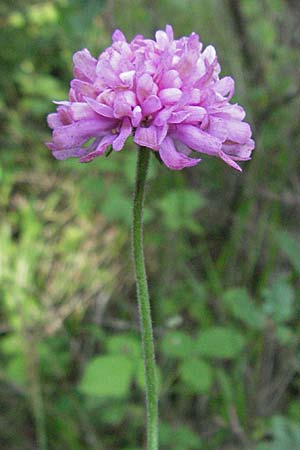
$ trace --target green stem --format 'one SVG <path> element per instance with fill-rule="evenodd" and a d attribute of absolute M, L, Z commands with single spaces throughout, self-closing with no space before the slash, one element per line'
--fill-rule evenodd
<path fill-rule="evenodd" d="M 158 411 L 157 388 L 154 347 L 150 304 L 145 266 L 143 247 L 143 211 L 144 191 L 150 154 L 150 149 L 140 147 L 138 150 L 138 156 L 136 177 L 133 212 L 133 223 L 132 234 L 133 252 L 136 280 L 138 305 L 139 309 L 144 361 L 146 378 L 147 427 L 147 446 L 148 450 L 158 450 Z"/>

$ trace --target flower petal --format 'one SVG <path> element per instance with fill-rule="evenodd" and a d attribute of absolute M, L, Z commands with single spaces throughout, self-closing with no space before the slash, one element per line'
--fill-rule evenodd
<path fill-rule="evenodd" d="M 88 83 L 77 79 L 75 79 L 70 82 L 71 87 L 75 93 L 78 102 L 82 100 L 84 96 L 86 96 L 90 98 L 96 98 L 96 97 L 99 92 L 95 87 Z"/>
<path fill-rule="evenodd" d="M 175 132 L 172 133 L 177 139 L 181 141 L 189 147 L 197 151 L 211 155 L 217 156 L 221 149 L 222 143 L 219 139 L 201 130 L 195 126 L 186 124 L 182 124 L 177 126 Z"/>
<path fill-rule="evenodd" d="M 92 161 L 95 158 L 104 154 L 108 147 L 112 144 L 115 139 L 115 135 L 109 134 L 105 136 L 102 139 L 95 150 L 91 152 L 80 158 L 80 162 L 84 162 L 84 163 Z"/>
<path fill-rule="evenodd" d="M 170 117 L 168 121 L 168 123 L 174 123 L 174 124 L 183 122 L 185 120 L 190 117 L 190 113 L 187 111 L 184 110 L 182 111 L 173 112 Z"/>
<path fill-rule="evenodd" d="M 130 89 L 132 88 L 134 80 L 135 72 L 135 70 L 129 70 L 131 71 L 122 72 L 119 76 L 123 84 Z"/>
<path fill-rule="evenodd" d="M 222 149 L 222 151 L 231 157 L 232 159 L 237 160 L 248 160 L 251 158 L 251 154 L 255 146 L 255 142 L 251 139 L 245 144 L 223 144 Z"/>
<path fill-rule="evenodd" d="M 52 114 L 48 114 L 47 119 L 48 126 L 52 129 L 62 126 L 63 124 L 58 113 L 50 113 Z"/>
<path fill-rule="evenodd" d="M 122 118 L 126 116 L 127 116 L 131 117 L 132 113 L 132 109 L 136 106 L 136 101 L 135 94 L 131 91 L 127 90 L 125 91 L 121 91 L 116 94 L 113 107 L 114 117 L 118 118 Z"/>
<path fill-rule="evenodd" d="M 90 120 L 82 120 L 78 122 L 74 122 L 73 124 L 56 128 L 53 132 L 53 142 L 57 147 L 66 149 L 81 146 L 89 137 L 100 136 L 104 134 L 107 130 L 111 128 L 111 120 L 103 118 L 104 119 Z"/>
<path fill-rule="evenodd" d="M 103 103 L 101 103 L 93 99 L 88 97 L 84 97 L 84 98 L 88 104 L 96 113 L 100 115 L 108 118 L 112 118 L 114 117 L 113 113 L 113 109 L 109 106 Z"/>
<path fill-rule="evenodd" d="M 113 34 L 112 37 L 113 42 L 117 42 L 119 41 L 126 42 L 126 39 L 123 33 L 118 29 L 116 29 Z"/>
<path fill-rule="evenodd" d="M 162 108 L 162 105 L 160 100 L 157 96 L 153 95 L 150 95 L 150 96 L 146 98 L 142 105 L 142 110 L 144 115 L 147 116 L 148 116 L 158 111 Z"/>
<path fill-rule="evenodd" d="M 158 30 L 155 34 L 155 36 L 157 43 L 159 49 L 163 50 L 168 46 L 169 42 L 169 38 L 166 32 L 161 30 Z"/>
<path fill-rule="evenodd" d="M 78 78 L 84 81 L 95 81 L 96 75 L 95 71 L 97 63 L 96 59 L 92 57 L 90 53 L 87 49 L 83 49 L 83 50 L 76 52 L 73 57 L 74 69 L 74 74 L 75 78 Z"/>
<path fill-rule="evenodd" d="M 148 147 L 154 150 L 159 150 L 161 142 L 163 141 L 167 134 L 168 129 L 167 125 L 162 127 L 158 127 L 153 125 L 148 126 L 150 127 L 138 127 L 135 133 L 134 142 L 142 146 Z"/>
<path fill-rule="evenodd" d="M 122 123 L 119 135 L 116 137 L 112 145 L 113 149 L 116 151 L 120 151 L 123 147 L 127 138 L 129 137 L 132 131 L 132 127 L 129 119 L 125 118 Z"/>
<path fill-rule="evenodd" d="M 52 155 L 58 160 L 64 160 L 70 157 L 79 157 L 85 154 L 86 153 L 86 149 L 81 147 L 77 147 L 69 149 L 61 149 L 59 148 L 51 142 L 46 142 L 45 145 L 52 151 Z"/>
<path fill-rule="evenodd" d="M 189 107 L 185 107 L 185 110 L 188 114 L 188 122 L 198 122 L 203 121 L 207 113 L 206 112 L 205 108 L 198 106 L 187 106 Z"/>
<path fill-rule="evenodd" d="M 165 88 L 180 88 L 182 85 L 182 81 L 177 70 L 171 69 L 173 70 L 169 70 L 164 73 L 159 84 L 162 89 Z"/>
<path fill-rule="evenodd" d="M 230 100 L 232 97 L 234 93 L 235 84 L 233 78 L 232 78 L 228 76 L 224 77 L 216 83 L 215 87 L 216 91 L 222 95 L 223 97 L 227 96 L 227 100 Z"/>
<path fill-rule="evenodd" d="M 160 100 L 161 100 L 163 104 L 173 104 L 179 101 L 182 95 L 182 91 L 180 89 L 176 88 L 165 88 L 167 89 L 162 89 L 159 93 Z"/>
<path fill-rule="evenodd" d="M 234 161 L 227 155 L 222 151 L 219 152 L 219 157 L 227 164 L 237 170 L 241 172 L 242 172 L 242 168 Z"/>
<path fill-rule="evenodd" d="M 70 107 L 71 114 L 74 121 L 78 121 L 84 119 L 97 119 L 98 115 L 95 112 L 87 103 L 79 102 L 73 102 Z"/>
<path fill-rule="evenodd" d="M 116 74 L 111 65 L 109 61 L 105 59 L 99 59 L 97 64 L 96 71 L 99 80 L 103 82 L 105 87 L 109 87 L 113 88 L 119 86 L 121 83 L 119 76 Z"/>
<path fill-rule="evenodd" d="M 142 111 L 140 106 L 138 105 L 133 109 L 132 113 L 132 117 L 131 119 L 133 127 L 135 127 L 139 126 L 142 119 Z"/>
<path fill-rule="evenodd" d="M 137 97 L 140 103 L 142 104 L 146 97 L 147 97 L 153 93 L 155 93 L 153 91 L 154 85 L 152 77 L 149 74 L 145 73 L 137 79 L 137 85 L 136 89 Z"/>
<path fill-rule="evenodd" d="M 209 131 L 212 135 L 217 137 L 223 141 L 228 140 L 241 144 L 245 144 L 251 137 L 252 132 L 250 127 L 248 123 L 234 120 L 225 120 L 221 118 L 215 117 L 211 117 L 209 123 Z"/>
<path fill-rule="evenodd" d="M 173 141 L 170 137 L 166 137 L 161 144 L 159 151 L 160 156 L 165 165 L 169 168 L 173 170 L 180 170 L 186 167 L 190 167 L 195 165 L 199 163 L 201 159 L 196 159 L 190 158 L 184 154 L 177 151 Z"/>

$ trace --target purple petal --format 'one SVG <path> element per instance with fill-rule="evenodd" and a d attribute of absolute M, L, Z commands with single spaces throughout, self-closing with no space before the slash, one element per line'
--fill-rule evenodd
<path fill-rule="evenodd" d="M 125 118 L 122 123 L 119 135 L 116 137 L 112 145 L 114 150 L 116 151 L 120 151 L 123 147 L 127 138 L 129 137 L 132 131 L 132 127 L 129 119 Z"/>
<path fill-rule="evenodd" d="M 80 157 L 86 153 L 86 149 L 81 147 L 79 147 L 68 149 L 59 149 L 54 146 L 50 147 L 50 145 L 46 144 L 52 151 L 52 155 L 58 160 L 63 160 L 67 159 L 71 157 Z"/>
<path fill-rule="evenodd" d="M 251 139 L 245 144 L 223 144 L 222 149 L 222 151 L 231 157 L 232 159 L 237 160 L 249 160 L 252 152 L 255 147 L 255 142 Z"/>
<path fill-rule="evenodd" d="M 115 73 L 109 61 L 105 59 L 99 59 L 98 64 L 97 62 L 96 72 L 99 80 L 103 82 L 105 87 L 109 87 L 114 88 L 120 85 L 121 83 L 119 76 Z"/>
<path fill-rule="evenodd" d="M 241 121 L 245 118 L 246 114 L 243 108 L 237 104 L 231 104 L 227 103 L 220 108 L 209 108 L 210 115 L 212 115 L 216 117 L 220 117 L 226 119 L 232 119 L 236 120 Z"/>
<path fill-rule="evenodd" d="M 165 125 L 168 121 L 171 115 L 174 108 L 175 107 L 168 107 L 170 108 L 165 108 L 158 112 L 156 116 L 155 117 L 153 124 L 156 126 L 161 126 Z"/>
<path fill-rule="evenodd" d="M 168 126 L 159 127 L 152 125 L 148 127 L 138 127 L 135 133 L 134 142 L 141 146 L 148 147 L 154 150 L 159 150 L 161 142 L 163 141 L 166 135 L 168 130 Z"/>
<path fill-rule="evenodd" d="M 95 150 L 82 157 L 79 161 L 85 163 L 91 161 L 98 156 L 100 156 L 104 154 L 108 147 L 112 144 L 115 139 L 115 135 L 109 134 L 105 136 L 102 139 Z"/>
<path fill-rule="evenodd" d="M 220 151 L 218 156 L 227 164 L 237 170 L 241 172 L 242 172 L 242 170 L 240 166 L 227 155 L 222 151 Z"/>
<path fill-rule="evenodd" d="M 134 80 L 135 74 L 136 73 L 135 70 L 130 70 L 132 71 L 121 72 L 119 76 L 123 84 L 130 89 L 133 87 Z"/>
<path fill-rule="evenodd" d="M 75 93 L 76 95 L 77 101 L 80 101 L 86 96 L 90 98 L 95 98 L 97 95 L 99 91 L 89 83 L 76 79 L 75 79 L 71 81 L 71 87 Z"/>
<path fill-rule="evenodd" d="M 180 88 L 182 85 L 182 81 L 177 70 L 172 69 L 164 73 L 159 84 L 162 89 L 165 88 Z"/>
<path fill-rule="evenodd" d="M 185 111 L 181 111 L 173 112 L 172 113 L 169 119 L 168 118 L 168 123 L 174 123 L 172 124 L 180 123 L 189 118 L 190 114 L 189 112 L 184 110 Z"/>
<path fill-rule="evenodd" d="M 113 42 L 117 42 L 119 41 L 126 42 L 126 39 L 123 33 L 118 29 L 116 29 L 113 34 L 112 37 Z"/>
<path fill-rule="evenodd" d="M 168 37 L 170 41 L 173 41 L 174 37 L 173 29 L 171 25 L 167 24 L 165 30 Z"/>
<path fill-rule="evenodd" d="M 84 49 L 75 53 L 73 57 L 74 69 L 74 74 L 75 78 L 83 79 L 81 80 L 85 81 L 95 81 L 96 77 L 96 67 L 97 63 L 96 59 L 92 57 L 90 53 L 87 49 Z"/>
<path fill-rule="evenodd" d="M 132 119 L 131 119 L 133 127 L 135 127 L 139 126 L 142 119 L 142 111 L 140 106 L 139 105 L 135 107 L 132 112 Z"/>
<path fill-rule="evenodd" d="M 136 101 L 134 93 L 131 91 L 125 90 L 127 91 L 122 91 L 117 93 L 115 97 L 113 108 L 114 117 L 118 118 L 122 118 L 126 116 L 127 116 L 131 117 L 132 113 L 132 109 L 136 106 Z"/>
<path fill-rule="evenodd" d="M 156 41 L 159 49 L 164 50 L 169 44 L 169 38 L 166 32 L 162 31 L 163 30 L 158 30 L 155 34 Z"/>
<path fill-rule="evenodd" d="M 180 89 L 176 88 L 168 88 L 166 89 L 162 89 L 159 94 L 159 96 L 163 104 L 173 104 L 179 101 L 182 95 L 182 91 Z"/>
<path fill-rule="evenodd" d="M 90 120 L 83 120 L 74 123 L 70 125 L 64 126 L 57 128 L 53 131 L 53 142 L 57 147 L 66 149 L 81 146 L 88 138 L 96 136 L 101 136 L 107 130 L 111 128 L 111 120 L 103 118 L 104 119 Z"/>
<path fill-rule="evenodd" d="M 137 87 L 136 89 L 137 97 L 140 103 L 144 103 L 143 102 L 147 97 L 153 93 L 153 86 L 154 84 L 152 78 L 149 74 L 146 73 L 137 79 Z"/>
<path fill-rule="evenodd" d="M 189 107 L 185 107 L 185 110 L 188 114 L 188 122 L 198 122 L 203 121 L 207 113 L 206 112 L 205 108 L 197 106 L 187 106 Z"/>
<path fill-rule="evenodd" d="M 47 119 L 48 126 L 52 129 L 62 126 L 63 124 L 58 113 L 50 113 L 52 114 L 48 114 Z"/>
<path fill-rule="evenodd" d="M 162 108 L 162 105 L 160 100 L 157 96 L 153 95 L 150 95 L 150 96 L 146 98 L 142 105 L 142 110 L 144 115 L 147 116 L 148 116 L 158 111 Z"/>
<path fill-rule="evenodd" d="M 223 141 L 228 140 L 241 144 L 247 143 L 250 138 L 252 134 L 251 129 L 248 123 L 234 120 L 224 120 L 221 118 L 211 117 L 209 122 L 209 132 Z"/>
<path fill-rule="evenodd" d="M 70 111 L 71 111 L 73 120 L 76 121 L 84 119 L 97 119 L 98 115 L 95 112 L 87 103 L 78 102 L 74 102 L 71 104 Z"/>
<path fill-rule="evenodd" d="M 195 165 L 199 163 L 201 159 L 196 159 L 190 158 L 184 154 L 177 151 L 173 141 L 170 137 L 166 137 L 161 144 L 159 151 L 160 156 L 165 165 L 169 168 L 173 170 L 180 170 L 186 167 L 190 167 Z"/>
<path fill-rule="evenodd" d="M 235 84 L 233 79 L 230 77 L 228 76 L 223 78 L 217 82 L 215 87 L 216 91 L 222 95 L 223 97 L 228 96 L 226 100 L 230 100 L 232 97 L 234 93 Z"/>
<path fill-rule="evenodd" d="M 222 143 L 220 140 L 209 134 L 192 125 L 183 124 L 176 127 L 175 131 L 172 133 L 177 139 L 181 141 L 189 147 L 197 151 L 211 155 L 217 155 L 221 149 Z"/>
<path fill-rule="evenodd" d="M 114 117 L 113 113 L 113 109 L 109 106 L 99 102 L 91 98 L 87 97 L 85 97 L 85 99 L 88 104 L 94 111 L 100 115 L 108 118 L 112 118 Z"/>

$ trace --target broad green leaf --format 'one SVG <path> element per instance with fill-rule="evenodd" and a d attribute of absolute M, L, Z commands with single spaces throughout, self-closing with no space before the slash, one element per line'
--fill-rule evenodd
<path fill-rule="evenodd" d="M 184 188 L 169 191 L 158 201 L 158 206 L 163 215 L 162 218 L 166 227 L 173 231 L 185 228 L 193 232 L 199 232 L 201 228 L 200 224 L 193 218 L 193 214 L 204 206 L 205 200 L 200 193 L 193 190 L 183 189 Z"/>
<path fill-rule="evenodd" d="M 177 423 L 176 426 L 171 427 L 168 423 L 162 421 L 160 428 L 160 441 L 163 449 L 182 450 L 203 450 L 201 438 L 191 429 L 186 425 L 181 424 Z"/>
<path fill-rule="evenodd" d="M 291 286 L 288 282 L 286 278 L 282 277 L 273 282 L 272 286 L 264 291 L 263 295 L 264 299 L 263 310 L 265 314 L 269 316 L 274 320 L 279 323 L 281 323 L 292 319 L 294 315 L 295 292 Z"/>
<path fill-rule="evenodd" d="M 219 388 L 223 398 L 224 404 L 225 404 L 227 409 L 233 404 L 234 398 L 234 394 L 233 396 L 234 389 L 230 378 L 223 369 L 218 369 L 216 372 L 216 377 Z"/>
<path fill-rule="evenodd" d="M 280 325 L 276 328 L 275 333 L 277 337 L 277 338 L 282 345 L 287 345 L 285 346 L 291 345 L 299 338 L 295 332 L 294 333 L 292 328 L 284 325 Z"/>
<path fill-rule="evenodd" d="M 185 358 L 189 357 L 192 353 L 194 348 L 193 339 L 189 335 L 182 331 L 168 331 L 163 337 L 161 343 L 161 350 L 167 357 L 172 358 Z"/>
<path fill-rule="evenodd" d="M 210 365 L 204 361 L 196 358 L 191 358 L 182 362 L 179 368 L 179 372 L 181 380 L 185 384 L 187 391 L 193 394 L 198 394 L 207 393 L 212 385 L 213 379 L 213 373 L 212 369 Z"/>
<path fill-rule="evenodd" d="M 120 423 L 123 419 L 126 414 L 127 410 L 126 409 L 126 403 L 124 402 L 112 402 L 105 405 L 105 408 L 102 408 L 101 413 L 101 417 L 102 421 L 106 424 L 112 425 L 116 425 Z"/>
<path fill-rule="evenodd" d="M 79 386 L 80 391 L 85 394 L 105 398 L 122 398 L 128 396 L 133 374 L 133 366 L 132 362 L 128 357 L 120 355 L 107 356 L 98 356 L 92 359 L 87 365 L 80 383 Z"/>
<path fill-rule="evenodd" d="M 282 252 L 285 254 L 296 271 L 300 274 L 300 257 L 299 259 L 300 251 L 300 242 L 293 237 L 289 232 L 285 231 L 280 232 L 276 233 L 276 240 Z"/>
<path fill-rule="evenodd" d="M 255 304 L 253 300 L 249 295 L 246 289 L 238 288 L 227 290 L 224 295 L 223 300 L 228 309 L 234 317 L 238 319 L 250 327 L 256 329 L 260 329 L 264 326 L 265 317 L 259 309 Z"/>
<path fill-rule="evenodd" d="M 130 224 L 131 220 L 131 201 L 130 196 L 128 196 L 121 186 L 117 184 L 114 184 L 109 187 L 109 190 L 105 196 L 102 202 L 101 209 L 102 214 L 109 220 L 113 222 L 118 221 L 126 224 Z"/>
<path fill-rule="evenodd" d="M 214 358 L 227 359 L 231 359 L 237 357 L 245 346 L 245 339 L 242 334 L 233 328 L 227 327 L 215 326 L 217 327 L 211 327 L 200 333 L 197 339 L 196 344 L 196 350 L 198 354 L 204 356 Z"/>
<path fill-rule="evenodd" d="M 5 374 L 8 379 L 13 383 L 20 386 L 23 386 L 27 383 L 26 365 L 24 356 L 21 353 L 10 360 L 5 368 Z"/>
<path fill-rule="evenodd" d="M 125 334 L 120 334 L 109 337 L 107 341 L 107 349 L 109 353 L 119 354 L 126 355 L 131 358 L 136 359 L 140 358 L 141 354 L 141 344 L 139 340 L 131 334 L 123 333 Z"/>

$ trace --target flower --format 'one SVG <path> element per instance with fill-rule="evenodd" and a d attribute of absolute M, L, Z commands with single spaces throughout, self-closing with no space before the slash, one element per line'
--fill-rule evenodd
<path fill-rule="evenodd" d="M 48 115 L 48 124 L 53 130 L 53 141 L 47 144 L 56 159 L 65 159 L 71 157 L 79 157 L 81 162 L 87 162 L 105 153 L 111 145 L 113 151 L 121 151 L 127 138 L 132 134 L 135 143 L 158 152 L 163 163 L 171 169 L 177 170 L 196 165 L 201 159 L 188 156 L 194 151 L 221 158 L 225 163 L 238 170 L 242 170 L 236 161 L 249 160 L 254 146 L 250 125 L 243 121 L 245 117 L 244 109 L 237 104 L 230 103 L 234 90 L 234 80 L 227 76 L 219 78 L 220 68 L 214 47 L 210 45 L 204 49 L 197 34 L 193 33 L 188 37 L 174 40 L 172 26 L 167 25 L 165 31 L 157 31 L 153 41 L 138 34 L 129 44 L 121 31 L 116 29 L 112 37 L 113 43 L 95 60 L 86 48 L 74 54 L 74 78 L 70 83 L 69 101 L 57 102 L 57 112 Z"/>

